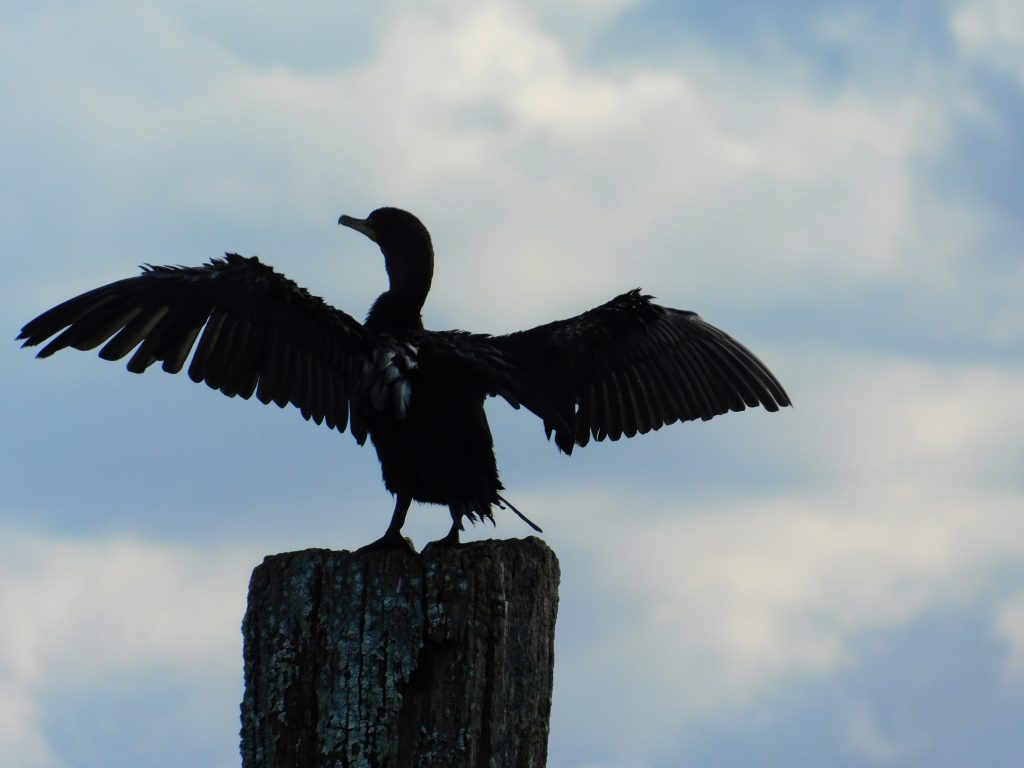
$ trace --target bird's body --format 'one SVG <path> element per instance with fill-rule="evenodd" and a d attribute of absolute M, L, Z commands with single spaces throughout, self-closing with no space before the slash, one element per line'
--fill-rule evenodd
<path fill-rule="evenodd" d="M 492 519 L 492 505 L 505 505 L 483 404 L 487 396 L 501 396 L 516 408 L 522 405 L 542 419 L 547 433 L 566 454 L 590 441 L 631 437 L 679 420 L 702 419 L 760 404 L 770 411 L 790 403 L 785 391 L 764 365 L 738 342 L 692 313 L 660 307 L 635 290 L 574 318 L 503 336 L 424 329 L 420 315 L 433 275 L 433 249 L 429 234 L 416 217 L 398 209 L 382 207 L 363 220 L 343 216 L 340 221 L 377 241 L 384 255 L 391 287 L 375 301 L 364 324 L 333 308 L 255 259 L 232 254 L 200 267 L 145 267 L 141 275 L 98 288 L 61 304 L 28 323 L 18 337 L 31 346 L 55 337 L 38 354 L 43 358 L 63 348 L 92 349 L 104 343 L 99 356 L 113 361 L 134 351 L 127 368 L 140 373 L 157 360 L 167 372 L 178 373 L 195 345 L 188 374 L 225 394 L 298 407 L 305 418 L 351 433 L 361 445 L 369 437 L 378 453 L 385 485 L 397 498 L 388 532 L 372 546 L 405 546 L 400 532 L 412 500 L 449 506 L 453 525 L 444 543 L 456 544 L 463 519 Z"/>
<path fill-rule="evenodd" d="M 402 387 L 408 387 L 408 404 L 405 414 L 370 407 L 368 418 L 368 433 L 379 457 L 385 487 L 399 498 L 408 497 L 421 502 L 450 505 L 462 515 L 475 519 L 489 518 L 491 505 L 500 503 L 498 492 L 502 490 L 493 451 L 491 435 L 484 411 L 484 401 L 488 393 L 468 364 L 456 353 L 451 334 L 421 332 L 406 336 L 406 356 L 403 361 Z"/>

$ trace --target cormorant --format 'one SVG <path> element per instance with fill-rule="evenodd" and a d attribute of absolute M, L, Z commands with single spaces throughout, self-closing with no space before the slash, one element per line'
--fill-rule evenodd
<path fill-rule="evenodd" d="M 701 419 L 760 405 L 770 412 L 791 404 L 786 392 L 766 366 L 741 344 L 694 313 L 659 306 L 636 288 L 576 317 L 501 336 L 424 329 L 420 313 L 433 279 L 433 250 L 430 235 L 418 218 L 403 210 L 385 206 L 362 220 L 343 215 L 338 221 L 379 244 L 391 286 L 374 303 L 363 325 L 257 260 L 232 253 L 198 267 L 144 265 L 140 275 L 97 288 L 56 306 L 25 325 L 17 338 L 30 347 L 54 337 L 37 355 L 44 358 L 65 347 L 88 350 L 104 344 L 98 356 L 115 361 L 135 350 L 126 367 L 137 374 L 158 360 L 168 373 L 179 373 L 198 338 L 187 375 L 225 394 L 298 407 L 304 417 L 342 432 L 348 427 L 360 445 L 369 437 L 378 453 L 385 487 L 397 498 L 387 533 L 369 547 L 409 546 L 400 533 L 412 500 L 449 506 L 452 529 L 439 543 L 457 545 L 463 518 L 493 520 L 492 505 L 512 506 L 503 498 L 483 403 L 487 396 L 503 396 L 514 408 L 522 405 L 542 419 L 546 433 L 565 454 L 589 441 L 630 437 L 679 421 Z"/>

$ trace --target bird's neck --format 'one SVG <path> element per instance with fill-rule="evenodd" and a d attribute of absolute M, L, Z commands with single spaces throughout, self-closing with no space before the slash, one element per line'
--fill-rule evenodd
<path fill-rule="evenodd" d="M 429 245 L 424 250 L 407 251 L 398 259 L 392 253 L 385 251 L 385 264 L 391 287 L 374 302 L 367 318 L 366 325 L 377 330 L 393 331 L 423 329 L 421 312 L 431 285 L 433 268 L 433 255 Z"/>
<path fill-rule="evenodd" d="M 425 294 L 417 301 L 415 297 L 404 295 L 392 288 L 379 296 L 372 306 L 367 317 L 365 325 L 369 328 L 379 331 L 390 331 L 419 330 L 423 328 L 421 311 L 425 298 Z"/>

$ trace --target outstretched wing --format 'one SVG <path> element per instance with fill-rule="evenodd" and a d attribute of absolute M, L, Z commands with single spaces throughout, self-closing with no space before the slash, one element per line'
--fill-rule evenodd
<path fill-rule="evenodd" d="M 573 318 L 491 339 L 491 343 L 543 388 L 569 431 L 546 419 L 545 428 L 563 450 L 570 453 L 574 444 L 584 446 L 591 440 L 617 439 L 644 433 L 678 421 L 701 419 L 760 405 L 771 412 L 791 404 L 788 395 L 767 367 L 739 342 L 693 313 L 659 306 L 636 289 Z"/>
<path fill-rule="evenodd" d="M 179 373 L 198 338 L 198 344 L 187 371 L 190 378 L 232 397 L 250 398 L 254 393 L 261 402 L 297 406 L 304 417 L 344 432 L 359 371 L 371 346 L 364 327 L 350 316 L 330 306 L 258 260 L 231 254 L 200 267 L 144 267 L 141 275 L 106 285 L 64 302 L 26 324 L 17 338 L 32 347 L 52 338 L 37 355 L 44 358 L 67 346 L 86 351 L 103 344 L 99 357 L 115 361 L 135 350 L 126 367 L 138 374 L 158 360 L 166 372 Z"/>

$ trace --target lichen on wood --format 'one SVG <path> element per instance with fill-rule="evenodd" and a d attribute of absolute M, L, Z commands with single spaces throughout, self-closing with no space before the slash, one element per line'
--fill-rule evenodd
<path fill-rule="evenodd" d="M 267 557 L 253 572 L 244 624 L 245 693 L 242 705 L 242 755 L 244 768 L 299 766 L 362 768 L 454 766 L 545 766 L 553 671 L 553 643 L 559 573 L 557 557 L 540 539 L 531 539 L 474 542 L 457 548 L 440 548 L 418 555 L 397 551 L 360 553 L 310 550 Z"/>

